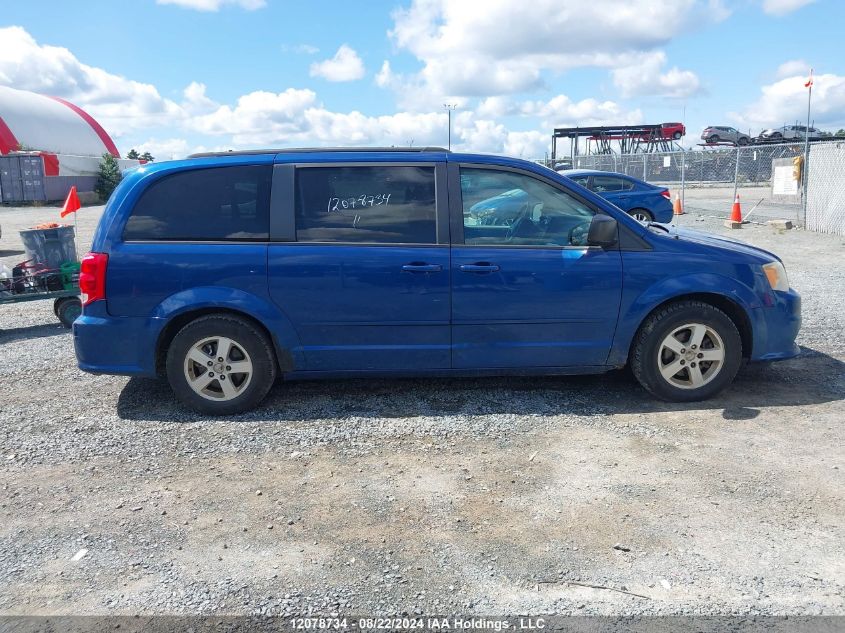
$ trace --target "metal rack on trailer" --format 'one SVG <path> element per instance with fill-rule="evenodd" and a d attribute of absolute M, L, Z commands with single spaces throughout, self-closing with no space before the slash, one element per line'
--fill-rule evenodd
<path fill-rule="evenodd" d="M 81 315 L 81 304 L 78 280 L 79 263 L 73 261 L 59 269 L 52 269 L 36 264 L 30 264 L 31 259 L 14 267 L 12 276 L 0 278 L 0 305 L 13 303 L 52 299 L 55 314 L 64 327 L 70 328 L 75 319 Z"/>
<path fill-rule="evenodd" d="M 676 142 L 677 138 L 666 138 L 663 124 L 655 125 L 578 127 L 570 128 L 557 128 L 553 129 L 551 158 L 554 165 L 557 159 L 557 141 L 561 138 L 567 138 L 571 140 L 570 151 L 571 160 L 580 154 L 581 144 L 584 144 L 585 154 L 609 154 L 614 153 L 611 143 L 615 141 L 619 143 L 620 153 L 670 152 L 678 148 Z"/>

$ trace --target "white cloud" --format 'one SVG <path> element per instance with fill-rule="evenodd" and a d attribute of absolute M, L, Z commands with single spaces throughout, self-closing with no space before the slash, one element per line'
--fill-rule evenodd
<path fill-rule="evenodd" d="M 258 90 L 227 102 L 216 101 L 203 83 L 190 82 L 178 98 L 164 98 L 156 88 L 81 62 L 66 48 L 41 45 L 21 27 L 0 28 L 0 84 L 66 97 L 92 113 L 117 140 L 122 150 L 149 151 L 158 158 L 180 157 L 196 151 L 267 146 L 382 145 L 445 145 L 447 141 L 447 115 L 442 106 L 445 101 L 460 106 L 453 114 L 453 147 L 467 151 L 484 151 L 529 157 L 542 155 L 548 147 L 551 127 L 558 125 L 591 125 L 642 121 L 642 113 L 611 101 L 590 98 L 574 101 L 562 93 L 547 100 L 519 100 L 499 96 L 486 98 L 477 105 L 467 97 L 432 98 L 411 94 L 416 109 L 375 117 L 356 111 L 338 112 L 326 108 L 313 90 L 292 87 L 278 92 Z M 374 79 L 378 84 L 393 87 L 411 79 L 396 75 L 386 61 Z"/>
<path fill-rule="evenodd" d="M 162 97 L 153 85 L 135 81 L 83 63 L 66 48 L 39 44 L 25 29 L 17 26 L 0 28 L 0 84 L 22 89 L 66 98 L 87 110 L 116 137 L 129 130 L 181 116 L 181 108 L 173 101 Z"/>
<path fill-rule="evenodd" d="M 803 86 L 808 77 L 803 73 L 787 77 L 762 87 L 760 97 L 741 112 L 729 114 L 732 119 L 745 127 L 774 127 L 806 121 L 808 90 Z M 817 74 L 814 79 L 811 116 L 816 125 L 822 127 L 826 126 L 839 127 L 845 125 L 845 76 L 830 74 Z"/>
<path fill-rule="evenodd" d="M 171 138 L 163 139 L 151 138 L 133 146 L 129 149 L 134 149 L 140 154 L 148 152 L 157 160 L 169 160 L 175 158 L 181 158 L 193 152 L 187 140 L 180 138 Z"/>
<path fill-rule="evenodd" d="M 782 16 L 815 2 L 815 0 L 763 0 L 762 7 L 764 12 L 771 15 Z"/>
<path fill-rule="evenodd" d="M 215 12 L 220 10 L 222 6 L 231 5 L 238 6 L 246 10 L 256 10 L 266 6 L 266 0 L 156 0 L 157 4 L 164 5 L 174 5 L 185 8 L 206 12 Z"/>
<path fill-rule="evenodd" d="M 701 83 L 698 77 L 694 72 L 673 67 L 663 72 L 668 60 L 664 51 L 654 51 L 633 56 L 629 63 L 612 71 L 613 82 L 620 91 L 623 97 L 628 98 L 638 96 L 657 96 L 677 98 L 688 97 L 701 91 Z"/>
<path fill-rule="evenodd" d="M 389 61 L 385 60 L 375 78 L 375 83 L 380 87 L 389 87 L 395 80 L 395 76 L 393 72 Z"/>
<path fill-rule="evenodd" d="M 565 95 L 558 95 L 547 101 L 525 101 L 518 106 L 518 110 L 523 116 L 538 117 L 542 119 L 542 126 L 547 129 L 554 127 L 590 126 L 614 124 L 636 124 L 642 122 L 642 112 L 638 109 L 627 111 L 617 103 L 609 100 L 602 101 L 592 98 L 588 98 L 575 102 Z"/>
<path fill-rule="evenodd" d="M 283 53 L 293 53 L 305 55 L 314 55 L 320 51 L 319 47 L 306 43 L 294 45 L 290 44 L 282 44 L 280 48 Z"/>
<path fill-rule="evenodd" d="M 205 114 L 213 111 L 218 108 L 218 104 L 206 96 L 206 87 L 204 83 L 192 82 L 183 90 L 183 95 L 184 99 L 181 105 L 186 114 L 193 115 Z"/>
<path fill-rule="evenodd" d="M 630 54 L 654 49 L 667 43 L 674 36 L 697 25 L 723 19 L 728 13 L 719 0 L 631 0 L 623 4 L 615 0 L 592 0 L 589 4 L 542 0 L 536 0 L 527 11 L 525 5 L 509 0 L 413 0 L 411 7 L 393 12 L 394 25 L 390 35 L 397 47 L 410 52 L 420 60 L 422 67 L 414 78 L 406 78 L 400 87 L 415 86 L 418 92 L 432 92 L 435 100 L 444 95 L 480 96 L 502 95 L 536 89 L 544 85 L 543 71 L 559 72 L 579 66 L 622 67 Z M 673 84 L 681 80 L 673 76 L 666 80 Z M 590 25 L 601 25 L 599 33 Z"/>
<path fill-rule="evenodd" d="M 365 73 L 364 65 L 357 52 L 346 44 L 342 44 L 332 58 L 311 64 L 310 73 L 311 77 L 320 77 L 333 82 L 343 82 L 361 79 Z"/>
<path fill-rule="evenodd" d="M 785 62 L 779 66 L 776 72 L 776 78 L 784 78 L 803 74 L 808 75 L 811 67 L 803 60 L 790 60 Z"/>
<path fill-rule="evenodd" d="M 194 117 L 187 121 L 186 125 L 196 131 L 210 135 L 230 135 L 244 139 L 247 143 L 254 138 L 257 142 L 278 140 L 297 133 L 303 128 L 305 111 L 316 104 L 316 95 L 312 90 L 291 88 L 279 93 L 257 91 L 241 96 L 234 107 L 227 105 L 218 105 L 215 110 L 204 115 Z"/>

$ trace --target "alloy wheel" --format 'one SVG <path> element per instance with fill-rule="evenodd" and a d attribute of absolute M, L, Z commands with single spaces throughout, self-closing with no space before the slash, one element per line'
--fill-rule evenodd
<path fill-rule="evenodd" d="M 189 349 L 184 362 L 184 373 L 188 384 L 193 391 L 204 398 L 215 401 L 227 401 L 236 398 L 250 385 L 254 371 L 252 361 L 244 348 L 234 340 L 223 336 L 206 338 L 198 342 Z"/>
<path fill-rule="evenodd" d="M 664 338 L 659 347 L 657 357 L 658 371 L 667 382 L 676 387 L 683 389 L 698 389 L 709 383 L 718 375 L 725 363 L 725 349 L 722 339 L 714 329 L 701 323 L 688 323 L 675 329 Z"/>

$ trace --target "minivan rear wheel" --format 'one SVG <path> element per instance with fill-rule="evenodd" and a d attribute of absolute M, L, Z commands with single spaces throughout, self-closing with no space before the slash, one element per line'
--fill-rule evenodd
<path fill-rule="evenodd" d="M 710 304 L 698 301 L 682 301 L 668 306 L 651 315 L 642 326 L 635 339 L 631 356 L 631 369 L 638 381 L 651 393 L 664 400 L 683 402 L 702 400 L 715 395 L 732 382 L 740 366 L 742 357 L 742 343 L 737 327 L 725 313 Z"/>
<path fill-rule="evenodd" d="M 209 315 L 197 319 L 184 326 L 174 337 L 167 352 L 166 369 L 168 380 L 176 396 L 186 405 L 200 412 L 213 415 L 236 414 L 253 408 L 265 397 L 276 379 L 276 363 L 272 345 L 266 334 L 250 322 L 234 316 L 224 315 Z"/>

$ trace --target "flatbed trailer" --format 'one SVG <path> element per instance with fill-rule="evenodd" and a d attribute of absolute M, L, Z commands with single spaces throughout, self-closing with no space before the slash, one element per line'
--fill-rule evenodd
<path fill-rule="evenodd" d="M 81 301 L 79 295 L 79 288 L 50 291 L 40 291 L 15 293 L 0 291 L 0 305 L 23 302 L 54 299 L 54 312 L 59 320 L 65 327 L 70 328 L 74 320 L 81 315 Z"/>

